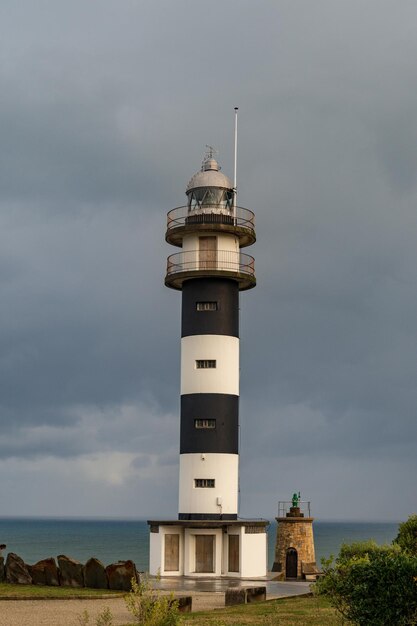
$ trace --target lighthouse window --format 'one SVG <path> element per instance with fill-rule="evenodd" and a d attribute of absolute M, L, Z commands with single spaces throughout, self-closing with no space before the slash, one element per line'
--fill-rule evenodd
<path fill-rule="evenodd" d="M 215 479 L 194 479 L 194 484 L 195 488 L 214 488 L 215 486 Z"/>
<path fill-rule="evenodd" d="M 196 429 L 215 429 L 216 427 L 216 419 L 196 419 L 195 418 L 194 423 Z"/>
<path fill-rule="evenodd" d="M 207 359 L 203 360 L 196 360 L 196 368 L 199 369 L 203 369 L 216 368 L 216 360 L 210 360 Z"/>
<path fill-rule="evenodd" d="M 218 309 L 218 302 L 214 301 L 215 302 L 204 301 L 200 301 L 202 302 L 196 302 L 196 310 L 199 311 L 217 311 Z"/>

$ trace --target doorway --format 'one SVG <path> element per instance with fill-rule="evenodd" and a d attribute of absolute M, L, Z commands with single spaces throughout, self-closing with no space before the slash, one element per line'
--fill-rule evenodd
<path fill-rule="evenodd" d="M 228 535 L 228 572 L 239 572 L 239 539 L 240 539 L 239 535 Z"/>
<path fill-rule="evenodd" d="M 195 535 L 195 573 L 214 573 L 214 557 L 215 535 Z"/>
<path fill-rule="evenodd" d="M 217 237 L 213 236 L 206 236 L 202 237 L 199 237 L 199 265 L 200 269 L 215 269 L 217 262 Z"/>
<path fill-rule="evenodd" d="M 286 578 L 297 578 L 298 562 L 298 555 L 297 550 L 293 548 L 288 548 L 286 555 L 286 568 L 285 572 L 286 574 Z"/>
<path fill-rule="evenodd" d="M 164 571 L 179 571 L 179 534 L 166 534 L 165 537 Z"/>

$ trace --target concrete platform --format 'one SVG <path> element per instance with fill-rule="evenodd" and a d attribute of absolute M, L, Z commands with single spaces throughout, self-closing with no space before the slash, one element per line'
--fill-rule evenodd
<path fill-rule="evenodd" d="M 310 587 L 311 583 L 303 581 L 276 581 L 271 579 L 277 574 L 273 573 L 269 576 L 253 579 L 221 578 L 214 579 L 210 578 L 166 577 L 151 579 L 153 586 L 158 589 L 175 593 L 176 595 L 198 593 L 211 593 L 226 594 L 226 588 L 267 586 L 267 599 L 272 599 L 307 594 L 311 592 Z"/>

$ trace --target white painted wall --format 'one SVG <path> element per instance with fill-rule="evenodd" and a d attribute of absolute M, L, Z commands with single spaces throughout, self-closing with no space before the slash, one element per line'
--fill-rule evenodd
<path fill-rule="evenodd" d="M 150 552 L 149 571 L 151 575 L 157 575 L 160 570 L 162 564 L 161 539 L 162 537 L 160 528 L 158 533 L 154 533 L 150 532 L 149 539 L 150 537 Z"/>
<path fill-rule="evenodd" d="M 200 245 L 199 238 L 202 236 L 212 236 L 216 237 L 217 261 L 214 269 L 232 272 L 238 272 L 239 268 L 239 241 L 237 237 L 231 235 L 219 233 L 215 235 L 209 232 L 207 233 L 199 233 L 199 235 L 189 235 L 183 238 L 182 252 L 179 257 L 180 262 L 184 264 L 183 271 L 199 269 L 199 255 Z M 200 269 L 207 269 L 205 258 L 204 262 Z"/>
<path fill-rule="evenodd" d="M 235 252 L 239 252 L 239 242 L 238 238 L 232 235 L 225 234 L 220 232 L 217 236 L 218 250 L 221 250 Z"/>
<path fill-rule="evenodd" d="M 199 237 L 204 236 L 217 236 L 217 249 L 237 252 L 239 251 L 239 239 L 233 235 L 209 232 L 205 233 L 200 231 L 198 234 L 186 235 L 183 239 L 182 251 L 186 252 L 199 250 Z"/>
<path fill-rule="evenodd" d="M 150 533 L 150 562 L 149 571 L 151 575 L 172 576 L 176 576 L 183 575 L 184 571 L 184 530 L 182 526 L 168 525 L 170 526 L 159 526 L 159 533 Z M 179 571 L 165 571 L 164 567 L 165 559 L 165 536 L 168 534 L 179 534 Z"/>
<path fill-rule="evenodd" d="M 246 534 L 243 527 L 242 529 L 241 540 L 241 578 L 248 578 L 266 576 L 267 572 L 267 533 L 251 534 Z"/>
<path fill-rule="evenodd" d="M 181 338 L 181 394 L 204 393 L 219 393 L 235 395 L 239 395 L 239 338 L 221 335 L 197 335 Z M 200 359 L 216 359 L 216 369 L 196 369 L 196 362 Z"/>
<path fill-rule="evenodd" d="M 179 492 L 179 513 L 195 513 L 238 514 L 238 455 L 230 454 L 217 454 L 207 453 L 203 455 L 198 453 L 180 455 Z M 215 488 L 194 488 L 194 478 L 215 478 Z M 222 507 L 217 505 L 217 497 L 222 497 Z"/>

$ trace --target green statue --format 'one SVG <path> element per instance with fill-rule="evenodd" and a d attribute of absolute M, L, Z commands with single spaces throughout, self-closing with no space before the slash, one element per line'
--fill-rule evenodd
<path fill-rule="evenodd" d="M 292 497 L 292 505 L 294 508 L 298 508 L 300 500 L 300 493 L 299 491 L 297 496 L 297 493 L 294 493 Z"/>

